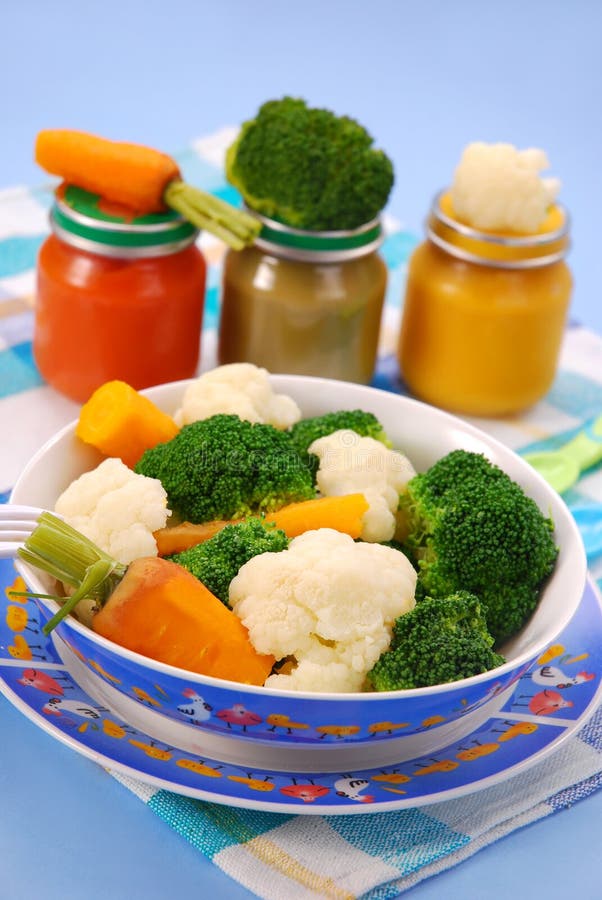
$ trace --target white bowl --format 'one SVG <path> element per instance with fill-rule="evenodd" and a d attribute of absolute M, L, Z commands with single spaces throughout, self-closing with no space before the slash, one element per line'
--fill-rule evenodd
<path fill-rule="evenodd" d="M 274 749 L 282 747 L 282 769 L 305 771 L 345 771 L 358 766 L 379 766 L 433 751 L 469 733 L 502 706 L 517 679 L 565 628 L 579 605 L 586 581 L 586 558 L 581 538 L 570 512 L 556 492 L 517 454 L 476 428 L 447 413 L 406 397 L 354 384 L 307 377 L 278 375 L 270 378 L 276 390 L 294 397 L 306 417 L 337 410 L 362 408 L 375 414 L 397 448 L 407 455 L 419 472 L 453 450 L 461 448 L 483 454 L 510 475 L 554 522 L 559 554 L 554 572 L 543 589 L 537 610 L 519 634 L 501 648 L 507 663 L 489 672 L 450 684 L 407 691 L 360 694 L 308 694 L 248 686 L 189 673 L 133 653 L 95 634 L 69 616 L 55 631 L 55 644 L 74 678 L 92 695 L 127 721 L 166 744 L 228 762 L 260 767 L 269 751 L 269 764 L 274 768 Z M 13 490 L 11 501 L 50 509 L 71 481 L 101 461 L 100 455 L 75 437 L 75 422 L 58 433 L 31 459 Z M 161 409 L 173 414 L 189 381 L 152 388 L 145 392 Z M 210 708 L 210 714 L 199 721 L 177 709 L 191 690 Z M 21 562 L 20 570 L 33 591 L 49 591 L 49 580 Z M 228 723 L 216 713 L 237 707 L 252 715 L 244 725 L 244 715 Z M 39 601 L 47 619 L 57 610 L 53 601 Z M 155 697 L 152 703 L 140 702 L 145 695 Z M 286 722 L 300 727 L 287 729 Z"/>

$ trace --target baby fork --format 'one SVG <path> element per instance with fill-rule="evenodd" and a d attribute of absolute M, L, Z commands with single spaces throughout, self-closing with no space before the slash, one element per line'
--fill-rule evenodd
<path fill-rule="evenodd" d="M 15 556 L 18 550 L 36 527 L 38 519 L 43 510 L 39 508 L 13 504 L 0 504 L 0 558 L 10 558 Z"/>

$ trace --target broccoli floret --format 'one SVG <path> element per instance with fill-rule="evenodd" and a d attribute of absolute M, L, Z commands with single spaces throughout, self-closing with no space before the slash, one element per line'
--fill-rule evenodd
<path fill-rule="evenodd" d="M 373 139 L 363 126 L 347 116 L 338 116 L 326 109 L 309 108 L 304 100 L 285 97 L 264 103 L 254 119 L 244 123 L 236 141 L 229 147 L 226 158 L 226 174 L 228 179 L 242 194 L 247 204 L 259 213 L 297 228 L 311 230 L 353 229 L 375 218 L 385 205 L 393 184 L 393 165 L 385 153 L 373 147 Z"/>
<path fill-rule="evenodd" d="M 492 649 L 494 640 L 487 628 L 485 612 L 476 596 L 466 591 L 459 591 L 441 599 L 426 597 L 409 612 L 395 620 L 391 645 L 380 657 L 368 675 L 368 684 L 377 691 L 408 689 L 447 683 L 482 673 L 503 664 L 506 660 Z"/>
<path fill-rule="evenodd" d="M 553 538 L 553 523 L 510 477 L 480 454 L 458 449 L 441 459 L 426 472 L 415 476 L 408 484 L 399 504 L 409 523 L 408 537 L 404 542 L 417 562 L 419 574 L 418 599 L 426 594 L 442 598 L 462 588 L 478 595 L 486 610 L 488 628 L 498 645 L 521 629 L 536 607 L 543 582 L 553 570 L 558 551 Z"/>
<path fill-rule="evenodd" d="M 169 507 L 183 519 L 197 523 L 217 519 L 243 518 L 250 514 L 271 511 L 292 502 L 310 499 L 315 496 L 311 474 L 299 458 L 288 434 L 267 424 L 250 423 L 234 415 L 219 415 L 184 426 L 172 440 L 146 451 L 134 468 L 137 473 L 159 479 L 167 492 Z"/>
<path fill-rule="evenodd" d="M 343 410 L 301 420 L 290 428 L 290 435 L 293 443 L 301 459 L 310 469 L 314 478 L 319 466 L 319 459 L 316 455 L 308 453 L 308 449 L 315 440 L 331 434 L 341 429 L 348 429 L 352 430 L 361 436 L 366 436 L 378 440 L 388 447 L 392 445 L 382 426 L 374 414 L 357 409 L 351 411 Z"/>
<path fill-rule="evenodd" d="M 227 605 L 229 585 L 242 566 L 254 556 L 267 552 L 278 552 L 287 549 L 289 541 L 284 531 L 256 518 L 251 518 L 244 522 L 225 526 L 220 532 L 205 542 L 168 557 L 173 561 L 184 567 L 202 582 L 216 596 Z"/>

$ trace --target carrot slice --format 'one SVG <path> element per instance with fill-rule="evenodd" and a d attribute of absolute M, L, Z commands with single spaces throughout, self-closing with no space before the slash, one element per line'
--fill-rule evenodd
<path fill-rule="evenodd" d="M 363 517 L 368 508 L 368 503 L 362 493 L 341 496 L 323 497 L 291 504 L 265 516 L 264 520 L 283 530 L 287 536 L 291 539 L 307 531 L 322 528 L 330 528 L 348 534 L 355 539 L 361 535 Z M 166 556 L 183 551 L 210 539 L 227 525 L 242 521 L 239 519 L 230 521 L 218 520 L 197 524 L 187 522 L 157 530 L 154 534 L 160 556 Z"/>
<path fill-rule="evenodd" d="M 105 198 L 128 206 L 141 213 L 148 213 L 165 209 L 164 195 L 167 185 L 172 181 L 181 177 L 179 167 L 171 157 L 155 149 L 132 143 L 111 141 L 85 132 L 66 129 L 48 129 L 38 132 L 35 147 L 35 158 L 37 163 L 48 172 Z"/>
<path fill-rule="evenodd" d="M 97 389 L 81 409 L 76 434 L 83 441 L 95 447 L 107 456 L 121 458 L 126 465 L 133 467 L 147 449 L 172 439 L 178 433 L 178 428 L 173 420 L 153 403 L 125 382 L 115 380 L 106 383 Z"/>
<path fill-rule="evenodd" d="M 322 497 L 311 500 L 290 504 L 266 516 L 266 521 L 272 522 L 286 533 L 290 539 L 307 531 L 322 528 L 330 528 L 347 534 L 356 540 L 361 534 L 363 517 L 368 508 L 368 503 L 362 492 L 348 495 Z"/>
<path fill-rule="evenodd" d="M 103 607 L 92 619 L 93 631 L 120 645 L 150 658 L 200 674 L 256 685 L 263 685 L 275 661 L 274 657 L 257 653 L 250 641 L 247 630 L 235 614 L 220 602 L 198 579 L 173 562 L 156 557 L 139 558 L 131 563 L 126 573 Z"/>
<path fill-rule="evenodd" d="M 154 532 L 154 537 L 156 541 L 159 556 L 167 556 L 178 553 L 198 544 L 203 543 L 213 537 L 227 525 L 234 524 L 242 520 L 216 520 L 198 524 L 187 522 L 181 523 L 172 527 L 165 527 Z"/>

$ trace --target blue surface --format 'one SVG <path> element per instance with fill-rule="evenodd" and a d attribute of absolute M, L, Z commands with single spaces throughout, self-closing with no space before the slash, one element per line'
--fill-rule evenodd
<path fill-rule="evenodd" d="M 0 897 L 4 900 L 64 900 L 85 895 L 86 900 L 138 898 L 162 900 L 166 897 L 240 900 L 254 896 L 226 877 L 103 770 L 45 735 L 0 696 L 0 724 L 2 739 L 0 754 L 0 847 Z M 457 868 L 424 882 L 403 896 L 420 900 L 505 900 L 512 898 L 543 895 L 548 900 L 597 900 L 600 896 L 598 850 L 599 823 L 602 819 L 602 791 L 571 808 L 517 832 L 487 848 Z"/>
<path fill-rule="evenodd" d="M 418 232 L 433 191 L 447 181 L 464 144 L 474 139 L 499 140 L 545 148 L 563 185 L 562 196 L 574 219 L 572 266 L 577 280 L 572 315 L 602 333 L 598 236 L 602 131 L 598 113 L 602 66 L 602 5 L 593 0 L 568 3 L 514 0 L 503 3 L 374 0 L 370 3 L 309 0 L 295 6 L 276 0 L 219 0 L 214 3 L 105 0 L 95 5 L 65 0 L 58 4 L 24 0 L 17 4 L 2 3 L 2 137 L 0 141 L 0 188 L 18 183 L 34 184 L 45 180 L 30 158 L 34 135 L 42 127 L 73 126 L 174 151 L 194 137 L 249 117 L 263 100 L 289 92 L 359 118 L 393 157 L 397 175 L 390 211 Z M 62 900 L 86 895 L 87 900 L 181 897 L 243 898 L 252 896 L 218 871 L 102 770 L 49 738 L 0 698 L 0 900 Z M 570 809 L 507 837 L 457 868 L 416 887 L 406 896 L 423 900 L 496 900 L 545 894 L 547 900 L 600 898 L 598 836 L 602 813 L 602 791 Z"/>

